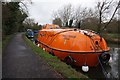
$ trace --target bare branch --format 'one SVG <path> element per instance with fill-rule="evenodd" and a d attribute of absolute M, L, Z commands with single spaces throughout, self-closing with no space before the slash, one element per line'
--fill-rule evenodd
<path fill-rule="evenodd" d="M 105 3 L 108 4 L 103 10 L 103 12 L 108 9 L 109 9 L 109 8 L 111 5 L 113 1 L 114 0 L 110 0 L 112 1 Z"/>
<path fill-rule="evenodd" d="M 73 14 L 72 15 L 73 12 L 73 8 L 71 4 L 70 4 L 63 6 L 63 8 L 58 10 L 57 13 L 56 11 L 53 17 L 57 16 L 57 17 L 61 19 L 63 23 L 63 26 L 65 26 L 65 25 L 68 21 L 69 20 L 74 17 L 72 16 Z"/>
<path fill-rule="evenodd" d="M 103 27 L 103 30 L 105 30 L 112 20 L 114 16 L 116 13 L 116 12 L 118 9 L 120 5 L 120 0 L 119 1 L 117 7 L 116 7 L 114 12 L 108 23 Z"/>

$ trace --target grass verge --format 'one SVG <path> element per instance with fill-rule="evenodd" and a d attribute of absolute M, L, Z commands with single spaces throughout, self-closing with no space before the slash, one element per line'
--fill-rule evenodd
<path fill-rule="evenodd" d="M 36 46 L 24 35 L 23 34 L 23 38 L 25 42 L 26 42 L 28 46 L 30 46 L 32 50 L 36 53 L 48 63 L 46 64 L 49 64 L 53 69 L 59 73 L 65 78 L 71 78 L 74 79 L 72 78 L 79 79 L 88 78 L 88 77 L 78 72 L 70 66 L 65 63 L 61 61 L 55 56 L 53 56 L 44 51 L 40 48 Z"/>
<path fill-rule="evenodd" d="M 107 43 L 118 44 L 120 43 L 120 34 L 116 34 L 110 33 L 108 34 L 103 34 L 103 36 L 107 42 Z"/>

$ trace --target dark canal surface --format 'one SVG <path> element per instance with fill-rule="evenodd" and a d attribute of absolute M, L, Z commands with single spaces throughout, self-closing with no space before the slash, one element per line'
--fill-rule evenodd
<path fill-rule="evenodd" d="M 94 79 L 102 79 L 107 80 L 108 78 L 112 80 L 116 80 L 114 79 L 118 80 L 119 78 L 120 67 L 119 69 L 120 62 L 120 58 L 119 60 L 120 56 L 119 54 L 120 52 L 120 46 L 117 45 L 119 44 L 108 44 L 109 48 L 110 46 L 110 51 L 109 52 L 111 56 L 112 60 L 112 62 L 107 63 L 109 64 L 103 65 L 104 69 L 99 65 L 95 67 L 90 67 L 88 72 L 86 73 L 83 72 L 80 67 L 75 67 L 75 68 L 77 71 L 82 73 L 88 76 L 89 78 Z"/>

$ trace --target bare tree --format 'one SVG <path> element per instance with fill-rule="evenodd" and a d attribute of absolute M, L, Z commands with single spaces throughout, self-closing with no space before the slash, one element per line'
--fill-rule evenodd
<path fill-rule="evenodd" d="M 33 4 L 34 3 L 30 0 L 24 1 L 26 0 L 19 0 L 20 2 L 19 6 L 20 4 L 20 8 L 21 12 L 25 12 L 28 16 L 29 14 L 27 5 L 29 4 Z M 13 0 L 14 3 L 16 0 Z"/>
<path fill-rule="evenodd" d="M 103 29 L 107 28 L 108 25 L 112 20 L 115 15 L 119 5 L 120 5 L 120 0 L 119 1 L 115 9 L 116 10 L 111 10 L 111 5 L 113 8 L 113 0 L 109 1 L 110 0 L 104 0 L 100 2 L 97 2 L 97 7 L 96 5 L 97 9 L 99 21 L 98 26 L 98 32 L 101 32 L 101 30 L 105 30 Z M 102 27 L 102 22 L 103 24 L 106 20 L 107 22 L 108 23 L 103 26 Z M 108 21 L 108 17 L 110 17 L 111 16 L 110 13 L 113 13 L 112 16 Z M 108 15 L 110 16 L 107 16 Z"/>
<path fill-rule="evenodd" d="M 76 27 L 80 28 L 80 25 L 82 20 L 81 16 L 82 18 L 81 13 L 81 11 L 82 9 L 80 5 L 75 11 L 74 15 L 75 25 Z"/>
<path fill-rule="evenodd" d="M 55 18 L 52 23 L 60 26 L 61 27 L 62 26 L 62 22 L 60 18 Z"/>
<path fill-rule="evenodd" d="M 34 23 L 34 19 L 26 18 L 23 23 L 27 24 L 30 28 L 31 27 L 33 26 L 35 22 Z"/>
<path fill-rule="evenodd" d="M 103 30 L 107 28 L 107 27 L 110 23 L 115 15 L 118 9 L 120 8 L 120 0 L 119 1 L 119 2 L 118 2 L 116 7 L 112 15 L 112 16 L 108 22 L 103 28 Z M 117 12 L 119 13 L 119 11 Z M 119 15 L 120 14 L 118 14 L 118 15 Z"/>
<path fill-rule="evenodd" d="M 93 17 L 94 16 L 93 11 L 90 7 L 89 9 L 85 7 L 86 8 L 79 6 L 76 10 L 74 15 L 74 19 L 76 22 L 75 23 L 76 27 L 80 28 L 83 21 L 87 18 Z"/>
<path fill-rule="evenodd" d="M 73 10 L 73 8 L 71 4 L 67 4 L 69 5 L 65 5 L 62 9 L 60 9 L 56 12 L 53 13 L 53 17 L 58 18 L 60 18 L 62 21 L 63 26 L 68 26 L 68 22 L 72 17 L 73 12 L 72 14 Z"/>

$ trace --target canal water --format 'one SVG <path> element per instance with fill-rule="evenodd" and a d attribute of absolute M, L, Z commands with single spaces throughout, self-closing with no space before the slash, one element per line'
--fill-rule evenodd
<path fill-rule="evenodd" d="M 109 78 L 109 79 L 114 80 L 116 79 L 117 80 L 120 78 L 119 76 L 120 68 L 119 69 L 120 65 L 119 67 L 120 63 L 120 59 L 119 61 L 120 55 L 119 56 L 120 50 L 120 46 L 119 48 L 118 44 L 108 44 L 109 48 L 110 46 L 110 51 L 109 52 L 111 56 L 111 59 L 109 63 L 105 65 L 102 65 L 103 67 L 102 69 L 101 65 L 98 65 L 99 66 L 89 68 L 89 71 L 86 73 L 82 71 L 80 67 L 75 67 L 75 68 L 77 71 L 82 73 L 88 76 L 89 78 L 94 79 L 104 79 L 105 80 Z"/>

